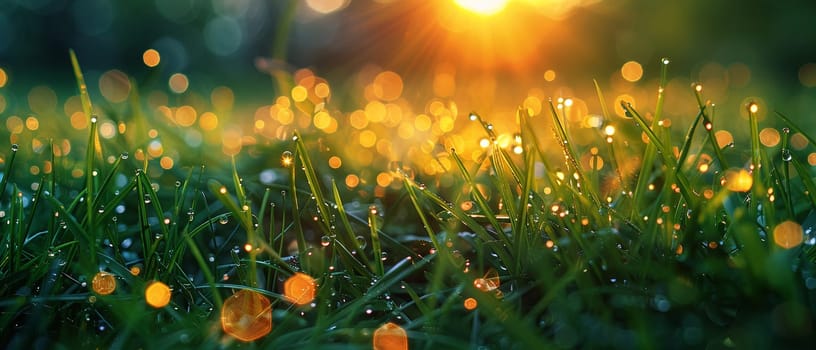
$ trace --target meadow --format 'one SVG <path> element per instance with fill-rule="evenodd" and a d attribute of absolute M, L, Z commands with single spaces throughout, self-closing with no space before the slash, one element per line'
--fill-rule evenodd
<path fill-rule="evenodd" d="M 65 67 L 74 73 L 77 89 L 60 110 L 47 88 L 29 96 L 31 115 L 20 105 L 7 110 L 0 193 L 0 343 L 6 348 L 372 348 L 688 348 L 802 347 L 814 340 L 816 225 L 815 141 L 799 117 L 770 109 L 765 101 L 748 99 L 738 110 L 717 110 L 700 83 L 682 87 L 698 102 L 678 112 L 666 109 L 670 59 L 658 61 L 652 105 L 604 96 L 605 88 L 596 81 L 594 95 L 577 97 L 525 96 L 509 122 L 477 111 L 460 111 L 453 100 L 437 99 L 413 108 L 402 98 L 403 78 L 390 71 L 372 73 L 362 101 L 337 102 L 342 93 L 312 71 L 302 69 L 281 80 L 287 91 L 238 124 L 234 92 L 224 87 L 197 93 L 183 74 L 169 78 L 171 94 L 141 93 L 141 83 L 118 70 L 103 74 L 98 85 L 88 84 L 74 52 Z M 146 51 L 143 60 L 149 68 L 154 53 Z"/>

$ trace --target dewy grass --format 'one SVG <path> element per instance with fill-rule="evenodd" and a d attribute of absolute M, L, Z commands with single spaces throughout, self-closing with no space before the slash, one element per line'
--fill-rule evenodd
<path fill-rule="evenodd" d="M 99 141 L 97 122 L 90 122 L 81 159 L 82 182 L 73 182 L 55 170 L 44 175 L 30 192 L 20 185 L 30 155 L 16 146 L 5 160 L 0 188 L 0 342 L 4 347 L 163 348 L 371 348 L 373 331 L 390 321 L 407 331 L 409 348 L 738 347 L 785 347 L 814 341 L 816 261 L 816 189 L 812 163 L 790 150 L 793 132 L 814 145 L 814 138 L 781 113 L 776 113 L 784 128 L 779 151 L 760 144 L 756 111 L 748 107 L 751 143 L 749 159 L 720 146 L 715 137 L 714 108 L 693 85 L 699 111 L 678 145 L 674 145 L 671 129 L 662 125 L 667 60 L 663 61 L 655 114 L 642 113 L 627 103 L 621 106 L 630 119 L 612 119 L 599 84 L 594 83 L 604 117 L 586 162 L 563 114 L 550 102 L 551 123 L 519 109 L 518 152 L 500 146 L 494 128 L 474 112 L 468 119 L 480 124 L 489 143 L 479 158 L 467 161 L 453 148 L 435 155 L 450 158 L 453 192 L 399 164 L 391 170 L 395 203 L 347 201 L 353 194 L 318 165 L 323 161 L 316 134 L 303 132 L 286 141 L 279 171 L 286 180 L 263 187 L 252 184 L 239 153 L 226 168 L 196 166 L 180 175 L 175 185 L 159 185 L 150 174 L 150 161 L 137 161 L 127 154 L 105 157 L 111 145 Z M 245 300 L 270 300 L 273 324 L 269 333 L 247 344 L 224 333 L 219 322 L 223 302 L 239 289 L 256 293 Z M 316 298 L 304 305 L 294 304 L 282 292 L 283 281 L 296 273 L 306 273 L 316 280 Z M 156 280 L 172 287 L 171 304 L 157 309 L 145 304 L 145 288 Z M 70 55 L 85 115 L 92 119 L 94 111 L 75 54 Z M 90 280 L 100 270 L 116 276 L 115 290 L 109 295 L 96 294 Z M 564 163 L 550 159 L 543 127 L 551 127 Z M 151 123 L 134 89 L 128 103 L 139 123 Z M 619 164 L 626 157 L 641 157 L 642 168 L 635 176 L 624 172 Z M 63 160 L 52 151 L 48 157 L 53 165 Z M 635 138 L 624 140 L 627 135 L 644 135 L 645 146 Z M 600 158 L 608 159 L 604 168 L 597 166 Z M 748 164 L 743 170 L 728 164 Z"/>

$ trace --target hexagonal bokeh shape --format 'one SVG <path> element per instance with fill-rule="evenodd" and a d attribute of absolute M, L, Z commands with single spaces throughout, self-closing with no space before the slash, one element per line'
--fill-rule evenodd
<path fill-rule="evenodd" d="M 247 290 L 240 290 L 224 301 L 221 312 L 221 322 L 224 332 L 239 340 L 249 342 L 260 338 L 268 334 L 272 328 L 272 311 L 271 304 L 268 298 L 255 291 Z"/>

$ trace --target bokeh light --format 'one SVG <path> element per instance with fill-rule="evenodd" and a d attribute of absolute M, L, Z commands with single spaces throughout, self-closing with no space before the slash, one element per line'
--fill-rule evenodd
<path fill-rule="evenodd" d="M 773 235 L 774 243 L 782 248 L 789 249 L 793 248 L 801 244 L 804 238 L 802 226 L 794 221 L 784 221 L 776 226 L 773 231 Z"/>
<path fill-rule="evenodd" d="M 725 178 L 726 188 L 733 192 L 746 192 L 750 190 L 753 185 L 753 178 L 751 174 L 747 170 L 743 169 L 737 170 L 730 170 L 726 172 Z"/>
<path fill-rule="evenodd" d="M 769 147 L 773 147 L 779 144 L 781 138 L 779 131 L 773 128 L 765 128 L 760 131 L 759 136 L 760 141 L 764 146 Z"/>
<path fill-rule="evenodd" d="M 316 282 L 311 276 L 298 272 L 289 277 L 284 283 L 284 294 L 288 301 L 297 305 L 304 305 L 310 303 L 314 300 L 316 293 Z"/>
<path fill-rule="evenodd" d="M 317 12 L 321 14 L 327 14 L 341 10 L 349 4 L 350 0 L 306 0 L 306 5 L 312 10 Z"/>
<path fill-rule="evenodd" d="M 249 342 L 260 338 L 271 332 L 272 328 L 272 309 L 270 301 L 266 296 L 254 291 L 244 289 L 237 292 L 225 300 L 223 304 L 220 317 L 222 329 L 225 333 L 241 341 Z"/>
<path fill-rule="evenodd" d="M 403 328 L 396 324 L 391 322 L 388 322 L 379 327 L 373 334 L 373 348 L 376 350 L 408 350 L 408 340 L 407 333 Z"/>
<path fill-rule="evenodd" d="M 397 99 L 401 96 L 403 89 L 403 82 L 401 77 L 397 73 L 390 71 L 385 71 L 378 74 L 375 78 L 372 84 L 374 95 L 378 98 L 384 101 L 393 101 Z"/>
<path fill-rule="evenodd" d="M 621 68 L 621 75 L 626 81 L 633 82 L 639 81 L 643 75 L 643 69 L 640 63 L 633 61 L 625 62 Z"/>
<path fill-rule="evenodd" d="M 187 91 L 189 87 L 189 81 L 186 75 L 181 73 L 176 73 L 170 76 L 168 83 L 169 87 L 174 93 L 181 94 Z"/>
<path fill-rule="evenodd" d="M 477 299 L 470 297 L 466 299 L 465 299 L 463 304 L 465 309 L 468 310 L 475 310 L 478 305 Z"/>
<path fill-rule="evenodd" d="M 147 304 L 155 308 L 161 308 L 166 306 L 170 302 L 171 296 L 171 290 L 167 285 L 160 281 L 154 281 L 147 286 L 145 290 L 145 300 Z"/>
<path fill-rule="evenodd" d="M 809 88 L 816 87 L 816 63 L 808 63 L 801 66 L 798 73 L 798 78 L 802 85 Z"/>
<path fill-rule="evenodd" d="M 158 51 L 154 49 L 149 49 L 145 51 L 144 52 L 142 56 L 144 64 L 148 67 L 156 67 L 160 63 L 161 59 L 160 55 Z"/>
<path fill-rule="evenodd" d="M 114 292 L 117 286 L 116 277 L 108 272 L 101 271 L 93 276 L 91 285 L 94 292 L 100 295 L 108 295 Z"/>
<path fill-rule="evenodd" d="M 99 79 L 99 86 L 101 94 L 109 101 L 113 103 L 117 103 L 124 102 L 129 95 L 131 88 L 130 80 L 126 74 L 118 70 L 109 70 L 102 75 Z"/>

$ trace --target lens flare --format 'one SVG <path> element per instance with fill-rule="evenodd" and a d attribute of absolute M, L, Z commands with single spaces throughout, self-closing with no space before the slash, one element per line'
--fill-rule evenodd
<path fill-rule="evenodd" d="M 284 295 L 286 296 L 287 300 L 294 304 L 303 305 L 310 303 L 315 298 L 316 292 L 316 282 L 311 276 L 301 273 L 296 273 L 286 280 L 284 284 Z"/>
<path fill-rule="evenodd" d="M 259 293 L 248 290 L 240 290 L 224 301 L 221 313 L 221 323 L 223 331 L 227 334 L 239 340 L 249 342 L 260 338 L 270 333 L 272 326 L 272 310 L 270 300 Z"/>
<path fill-rule="evenodd" d="M 463 8 L 467 10 L 481 15 L 488 16 L 496 14 L 500 12 L 504 9 L 507 4 L 508 0 L 455 0 L 456 4 Z"/>
<path fill-rule="evenodd" d="M 408 345 L 407 332 L 397 324 L 390 322 L 384 324 L 375 331 L 373 337 L 373 348 L 380 350 L 408 350 Z"/>

